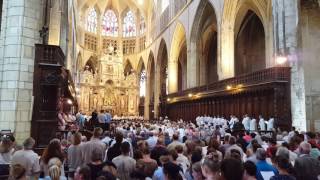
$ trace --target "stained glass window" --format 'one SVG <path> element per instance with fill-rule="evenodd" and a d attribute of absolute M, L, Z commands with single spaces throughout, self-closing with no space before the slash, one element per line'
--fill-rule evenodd
<path fill-rule="evenodd" d="M 86 22 L 86 30 L 90 32 L 95 33 L 97 32 L 97 13 L 95 9 L 93 8 L 92 7 L 89 11 Z"/>
<path fill-rule="evenodd" d="M 110 36 L 114 37 L 118 36 L 118 20 L 116 15 L 113 10 L 110 10 L 110 9 L 106 11 L 102 19 L 102 35 L 105 36 Z"/>
<path fill-rule="evenodd" d="M 141 35 L 145 33 L 146 23 L 145 25 L 145 20 L 143 16 L 141 16 L 140 21 L 140 35 Z"/>
<path fill-rule="evenodd" d="M 134 15 L 132 11 L 128 11 L 126 15 L 123 20 L 123 36 L 126 37 L 131 37 L 136 36 L 136 26 L 135 19 Z"/>
<path fill-rule="evenodd" d="M 146 71 L 144 70 L 142 70 L 140 76 L 140 97 L 144 97 L 146 93 Z"/>

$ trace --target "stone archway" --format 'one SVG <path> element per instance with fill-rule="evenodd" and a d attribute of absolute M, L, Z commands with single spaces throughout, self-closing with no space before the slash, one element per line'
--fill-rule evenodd
<path fill-rule="evenodd" d="M 145 119 L 152 120 L 154 117 L 154 113 L 155 87 L 155 63 L 154 56 L 152 51 L 150 51 L 148 59 L 147 70 L 147 76 L 146 93 L 145 102 L 144 115 Z"/>
<path fill-rule="evenodd" d="M 269 32 L 273 32 L 270 28 L 272 23 L 271 19 L 272 17 L 272 13 L 270 9 L 271 5 L 271 1 L 257 0 L 247 0 L 239 1 L 229 0 L 225 0 L 224 4 L 224 8 L 222 16 L 221 29 L 221 35 L 220 39 L 221 43 L 220 54 L 219 71 L 220 79 L 224 79 L 234 77 L 235 73 L 235 40 L 240 28 L 242 22 L 248 10 L 252 10 L 260 19 L 263 25 L 264 29 L 269 29 Z M 266 34 L 265 47 L 265 53 L 266 59 L 271 59 L 272 55 L 272 33 Z"/>
<path fill-rule="evenodd" d="M 169 73 L 168 71 L 169 81 L 169 93 L 173 93 L 187 88 L 187 51 L 186 38 L 186 34 L 184 26 L 180 23 L 178 22 L 175 29 L 172 39 L 170 54 L 170 57 L 168 65 Z"/>
<path fill-rule="evenodd" d="M 239 75 L 252 72 L 266 68 L 265 47 L 265 33 L 263 25 L 261 21 L 257 15 L 252 11 L 248 10 L 243 20 L 238 32 L 236 32 L 235 51 L 235 76 Z"/>
<path fill-rule="evenodd" d="M 155 85 L 156 83 L 155 100 L 155 117 L 164 116 L 165 114 L 165 108 L 161 106 L 166 105 L 166 96 L 168 93 L 168 54 L 166 42 L 163 38 L 160 43 L 158 52 L 157 56 L 156 71 L 156 80 Z"/>
<path fill-rule="evenodd" d="M 139 62 L 137 70 L 137 74 L 138 76 L 137 81 L 138 81 L 137 83 L 139 87 L 139 114 L 140 116 L 144 116 L 145 112 L 144 111 L 145 105 L 146 87 L 147 86 L 146 79 L 147 76 L 145 66 L 142 57 L 141 57 L 139 61 Z"/>
<path fill-rule="evenodd" d="M 189 82 L 198 86 L 201 85 L 205 85 L 218 80 L 217 57 L 217 45 L 218 41 L 217 34 L 218 29 L 217 22 L 216 14 L 214 9 L 210 2 L 206 0 L 201 1 L 196 13 L 194 22 L 191 33 L 191 49 L 190 62 L 188 62 L 188 71 L 189 75 L 195 77 L 194 82 Z M 193 68 L 189 67 L 190 64 Z"/>

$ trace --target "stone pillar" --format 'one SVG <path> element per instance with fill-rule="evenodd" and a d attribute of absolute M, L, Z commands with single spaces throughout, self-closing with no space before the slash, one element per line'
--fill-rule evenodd
<path fill-rule="evenodd" d="M 168 67 L 168 78 L 169 82 L 168 86 L 169 86 L 168 88 L 169 94 L 172 93 L 174 93 L 178 91 L 178 62 L 175 60 L 169 60 Z"/>
<path fill-rule="evenodd" d="M 33 101 L 32 90 L 33 92 L 33 76 L 35 52 L 35 43 L 40 43 L 39 31 L 43 22 L 42 18 L 43 4 L 43 0 L 3 0 L 3 10 L 1 31 L 0 48 L 1 89 L 0 90 L 0 129 L 9 129 L 14 132 L 18 142 L 23 141 L 26 137 L 30 136 Z"/>
<path fill-rule="evenodd" d="M 291 67 L 291 103 L 292 125 L 296 127 L 299 130 L 306 131 L 306 109 L 304 77 L 304 72 L 301 60 L 298 55 L 299 54 L 298 41 L 298 30 L 297 21 L 299 17 L 298 4 L 301 1 L 297 0 L 286 1 L 284 0 L 272 0 L 273 14 L 273 23 L 275 35 L 274 40 L 276 42 L 275 46 L 275 50 L 278 54 L 283 53 L 288 57 L 289 63 Z"/>
<path fill-rule="evenodd" d="M 219 38 L 221 47 L 220 48 L 221 52 L 220 56 L 221 55 L 220 59 L 218 62 L 218 72 L 219 80 L 221 80 L 234 77 L 234 51 L 234 42 L 235 44 L 234 35 L 234 30 L 231 26 L 227 26 L 230 24 L 228 23 L 226 23 L 224 27 L 222 27 L 220 32 L 221 36 L 221 38 Z"/>
<path fill-rule="evenodd" d="M 160 99 L 161 88 L 160 73 L 161 75 L 160 70 L 161 72 L 159 65 L 160 64 L 157 64 L 155 70 L 155 82 L 150 82 L 153 83 L 154 83 L 155 88 L 154 91 L 154 118 L 158 118 L 159 117 Z"/>
<path fill-rule="evenodd" d="M 197 47 L 196 42 L 191 41 L 190 44 L 190 48 L 187 48 L 187 57 L 189 57 L 187 61 L 187 89 L 189 88 L 196 87 L 199 83 L 199 78 L 198 74 L 199 68 L 198 70 L 197 52 Z"/>
<path fill-rule="evenodd" d="M 60 0 L 55 0 L 53 1 L 52 2 L 52 6 L 50 9 L 50 15 L 49 32 L 49 37 L 48 44 L 51 45 L 55 45 L 59 46 L 60 44 L 60 35 L 61 17 L 61 13 L 62 9 L 61 8 L 61 4 Z"/>
<path fill-rule="evenodd" d="M 150 82 L 150 74 L 148 74 L 146 82 L 146 90 L 144 106 L 144 119 L 149 120 L 149 113 L 150 97 L 150 87 L 151 89 Z"/>

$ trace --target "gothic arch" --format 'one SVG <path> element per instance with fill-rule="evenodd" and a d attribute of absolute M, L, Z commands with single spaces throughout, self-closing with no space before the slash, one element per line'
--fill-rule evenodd
<path fill-rule="evenodd" d="M 184 26 L 179 22 L 178 22 L 175 28 L 175 30 L 172 37 L 170 55 L 168 66 L 169 70 L 168 72 L 169 74 L 169 92 L 171 93 L 185 89 L 186 89 L 187 81 L 187 47 L 186 32 Z"/>
<path fill-rule="evenodd" d="M 82 66 L 83 68 L 83 60 L 82 55 L 79 51 L 77 58 L 76 67 L 76 71 L 82 71 L 83 70 Z"/>
<path fill-rule="evenodd" d="M 157 88 L 156 88 L 158 91 L 160 96 L 163 96 L 167 94 L 167 85 L 168 85 L 166 81 L 167 80 L 168 62 L 168 54 L 167 47 L 166 43 L 164 39 L 161 39 L 158 51 L 156 68 L 157 82 Z"/>
<path fill-rule="evenodd" d="M 140 56 L 139 61 L 136 71 L 137 72 L 139 73 L 140 72 L 144 69 L 145 69 L 145 67 L 144 62 L 142 56 L 141 58 Z"/>
<path fill-rule="evenodd" d="M 218 31 L 218 27 L 215 9 L 208 0 L 204 0 L 200 2 L 197 10 L 191 32 L 190 41 L 190 51 L 191 49 L 190 64 L 188 61 L 188 72 L 191 78 L 193 76 L 196 85 L 205 85 L 213 82 L 218 80 L 217 52 L 218 42 L 218 37 L 217 39 Z"/>
<path fill-rule="evenodd" d="M 150 51 L 148 59 L 147 70 L 147 87 L 146 91 L 145 108 L 145 117 L 148 119 L 153 119 L 154 117 L 154 109 L 155 91 L 155 83 L 156 85 L 155 76 L 155 64 L 154 55 L 152 51 Z"/>
<path fill-rule="evenodd" d="M 87 61 L 83 68 L 84 70 L 88 70 L 94 74 L 96 73 L 97 69 L 97 57 L 93 56 L 91 56 Z"/>
<path fill-rule="evenodd" d="M 259 17 L 252 11 L 248 10 L 242 22 L 238 32 L 235 32 L 235 75 L 238 75 L 252 72 L 266 68 L 266 59 L 265 55 L 266 51 L 265 45 L 266 47 L 265 32 L 264 27 Z"/>
<path fill-rule="evenodd" d="M 230 0 L 225 0 L 224 3 L 222 16 L 221 29 L 221 40 L 220 57 L 221 61 L 219 63 L 219 68 L 220 66 L 219 73 L 223 76 L 221 79 L 233 77 L 235 74 L 235 56 L 234 52 L 235 46 L 235 37 L 241 25 L 242 20 L 245 16 L 247 11 L 250 9 L 260 18 L 265 29 L 269 26 L 270 22 L 270 18 L 272 13 L 268 12 L 269 10 L 270 2 L 263 0 L 244 0 L 240 1 Z M 272 46 L 272 40 L 270 41 L 271 38 L 266 38 L 266 47 L 268 47 L 265 52 L 271 52 Z M 267 35 L 271 37 L 273 35 Z M 265 54 L 268 56 L 268 53 Z"/>

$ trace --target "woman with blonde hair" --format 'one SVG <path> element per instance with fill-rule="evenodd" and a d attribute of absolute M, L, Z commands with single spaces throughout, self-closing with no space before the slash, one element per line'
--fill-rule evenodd
<path fill-rule="evenodd" d="M 48 163 L 48 174 L 50 174 L 43 179 L 44 180 L 64 180 L 68 179 L 66 177 L 62 175 L 61 168 L 63 168 L 63 165 L 59 158 L 53 157 L 55 158 L 51 158 Z"/>

